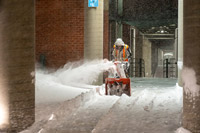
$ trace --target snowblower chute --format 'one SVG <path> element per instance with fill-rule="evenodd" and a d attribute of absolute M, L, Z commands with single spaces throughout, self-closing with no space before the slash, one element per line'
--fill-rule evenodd
<path fill-rule="evenodd" d="M 115 66 L 116 66 L 115 68 L 116 70 L 114 74 L 114 78 L 110 78 L 110 77 L 105 79 L 105 90 L 106 88 L 105 93 L 107 95 L 115 95 L 120 96 L 124 93 L 128 95 L 129 96 L 131 96 L 131 92 L 130 79 L 128 77 L 126 72 L 125 71 L 127 66 L 126 63 L 128 62 L 114 62 Z"/>

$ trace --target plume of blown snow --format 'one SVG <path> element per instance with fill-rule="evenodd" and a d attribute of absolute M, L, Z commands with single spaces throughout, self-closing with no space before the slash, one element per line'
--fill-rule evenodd
<path fill-rule="evenodd" d="M 43 71 L 37 70 L 36 71 L 36 82 L 35 86 L 36 88 L 35 90 L 36 104 L 41 103 L 47 103 L 52 102 L 50 103 L 64 101 L 75 97 L 81 94 L 82 93 L 84 93 L 90 90 L 86 89 L 82 89 L 81 87 L 73 87 L 68 85 L 64 85 L 60 83 L 56 76 L 55 76 L 51 73 L 47 73 Z"/>
<path fill-rule="evenodd" d="M 184 67 L 182 71 L 182 73 L 183 87 L 185 92 L 188 96 L 193 97 L 199 96 L 200 88 L 199 84 L 198 86 L 197 83 L 197 81 L 196 74 L 194 70 L 194 69 L 186 67 Z"/>
<path fill-rule="evenodd" d="M 56 72 L 58 79 L 61 83 L 67 85 L 76 83 L 81 84 L 91 84 L 97 80 L 99 76 L 102 72 L 107 71 L 114 65 L 111 61 L 105 60 L 95 60 L 91 61 L 85 61 L 83 64 L 75 62 L 80 65 L 74 65 L 73 63 L 67 64 L 61 69 Z"/>

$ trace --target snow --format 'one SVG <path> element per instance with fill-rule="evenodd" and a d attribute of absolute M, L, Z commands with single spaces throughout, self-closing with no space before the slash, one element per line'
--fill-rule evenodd
<path fill-rule="evenodd" d="M 199 96 L 200 90 L 200 85 L 197 84 L 197 80 L 195 71 L 194 70 L 194 69 L 186 67 L 184 67 L 182 71 L 182 78 L 184 87 L 182 88 L 184 88 L 184 92 L 191 98 L 196 98 L 194 97 Z"/>
<path fill-rule="evenodd" d="M 40 71 L 36 71 L 36 82 L 35 86 L 36 86 L 35 92 L 36 98 L 36 104 L 39 103 L 48 103 L 64 101 L 70 99 L 71 99 L 81 94 L 82 93 L 84 93 L 90 90 L 88 89 L 84 89 L 71 86 L 64 85 L 58 82 L 58 78 L 52 74 L 45 74 L 44 72 Z"/>
<path fill-rule="evenodd" d="M 116 133 L 124 132 L 129 133 L 136 132 L 140 133 L 144 132 L 153 133 L 172 133 L 180 126 L 182 105 L 180 97 L 177 97 L 182 91 L 174 85 L 166 84 L 165 82 L 172 83 L 174 84 L 174 81 L 158 79 L 133 79 L 136 80 L 132 84 L 133 91 L 131 97 L 123 97 L 123 95 L 112 108 L 110 112 L 106 114 L 102 120 L 100 120 L 93 131 L 93 133 L 104 133 L 111 132 L 111 133 L 118 132 Z M 153 82 L 154 84 L 150 83 Z"/>
<path fill-rule="evenodd" d="M 193 133 L 187 130 L 182 127 L 181 127 L 177 129 L 175 133 Z"/>
<path fill-rule="evenodd" d="M 58 70 L 56 74 L 58 78 L 61 83 L 67 85 L 75 83 L 76 84 L 91 84 L 97 80 L 100 73 L 101 73 L 107 70 L 114 65 L 113 63 L 106 60 L 94 60 L 92 61 L 87 61 L 85 62 L 81 65 L 74 67 L 72 63 L 72 65 L 68 65 L 68 64 L 64 66 L 64 69 L 62 69 Z M 80 62 L 76 62 L 76 64 L 80 64 Z"/>
<path fill-rule="evenodd" d="M 98 86 L 90 85 L 96 78 L 97 80 L 99 74 L 113 66 L 112 62 L 106 62 L 101 60 L 99 61 L 92 61 L 82 65 L 76 62 L 77 66 L 72 63 L 65 65 L 65 67 L 56 71 L 57 72 L 50 73 L 46 71 L 36 70 L 36 107 L 35 111 L 36 119 L 34 124 L 29 128 L 21 132 L 22 133 L 77 133 L 90 133 L 88 132 L 97 133 L 123 133 L 121 132 L 131 133 L 135 132 L 142 133 L 148 132 L 149 133 L 171 133 L 176 131 L 178 133 L 187 133 L 189 132 L 184 132 L 182 128 L 178 129 L 181 125 L 182 99 L 182 88 L 176 85 L 176 79 L 137 78 L 131 79 L 132 96 L 130 97 L 124 94 L 121 97 L 117 96 L 105 96 L 105 85 Z"/>
<path fill-rule="evenodd" d="M 68 63 L 62 68 L 54 72 L 51 72 L 39 70 L 36 71 L 36 103 L 41 103 L 56 102 L 63 101 L 74 98 L 75 97 L 90 90 L 91 89 L 97 87 L 95 86 L 89 85 L 91 84 L 97 80 L 99 75 L 100 74 L 105 71 L 114 66 L 115 65 L 111 62 L 106 60 L 94 60 L 89 62 L 87 61 L 83 63 L 81 62 L 83 61 L 79 61 L 72 63 Z"/>
<path fill-rule="evenodd" d="M 183 61 L 179 60 L 178 62 L 177 60 L 178 69 L 181 69 L 182 71 L 183 65 Z"/>

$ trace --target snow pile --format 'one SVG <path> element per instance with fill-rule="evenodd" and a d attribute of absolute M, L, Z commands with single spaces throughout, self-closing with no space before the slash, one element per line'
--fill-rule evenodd
<path fill-rule="evenodd" d="M 182 69 L 183 67 L 183 61 L 179 61 L 177 62 L 178 68 L 178 69 Z"/>
<path fill-rule="evenodd" d="M 187 130 L 182 127 L 181 127 L 177 129 L 175 133 L 193 133 Z"/>
<path fill-rule="evenodd" d="M 183 101 L 183 87 L 179 86 L 177 82 L 176 85 L 175 94 L 176 92 L 177 102 L 178 100 L 181 104 Z"/>
<path fill-rule="evenodd" d="M 199 84 L 198 86 L 197 83 L 197 81 L 196 74 L 194 70 L 190 68 L 184 67 L 182 71 L 182 78 L 184 87 L 183 87 L 186 94 L 190 97 L 194 97 L 199 96 L 200 88 Z"/>
<path fill-rule="evenodd" d="M 32 132 L 41 133 L 52 133 L 60 131 L 61 133 L 64 129 L 66 133 L 71 128 L 73 128 L 73 130 L 78 130 L 83 129 L 88 130 L 87 126 L 89 122 L 92 125 L 96 125 L 96 124 L 103 114 L 107 112 L 110 108 L 119 98 L 120 97 L 114 96 L 101 96 L 96 93 L 95 90 L 90 90 L 89 92 L 83 93 L 80 95 L 72 99 L 65 101 L 61 103 L 60 102 L 58 106 L 52 106 L 50 109 L 46 110 L 45 108 L 41 108 L 42 114 L 38 115 L 38 111 L 36 111 L 36 121 L 31 127 L 26 130 L 25 130 L 20 133 L 34 133 Z M 86 119 L 88 120 L 82 122 L 79 118 Z"/>

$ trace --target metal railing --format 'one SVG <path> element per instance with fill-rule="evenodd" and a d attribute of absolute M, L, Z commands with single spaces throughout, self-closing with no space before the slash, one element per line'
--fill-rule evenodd
<path fill-rule="evenodd" d="M 145 64 L 144 59 L 140 58 L 132 58 L 130 62 L 130 64 L 129 73 L 130 77 L 145 77 Z"/>
<path fill-rule="evenodd" d="M 176 74 L 177 76 L 176 71 L 177 67 L 177 63 L 175 59 L 176 58 L 171 58 L 163 60 L 163 77 L 166 78 L 176 78 L 177 77 Z"/>

